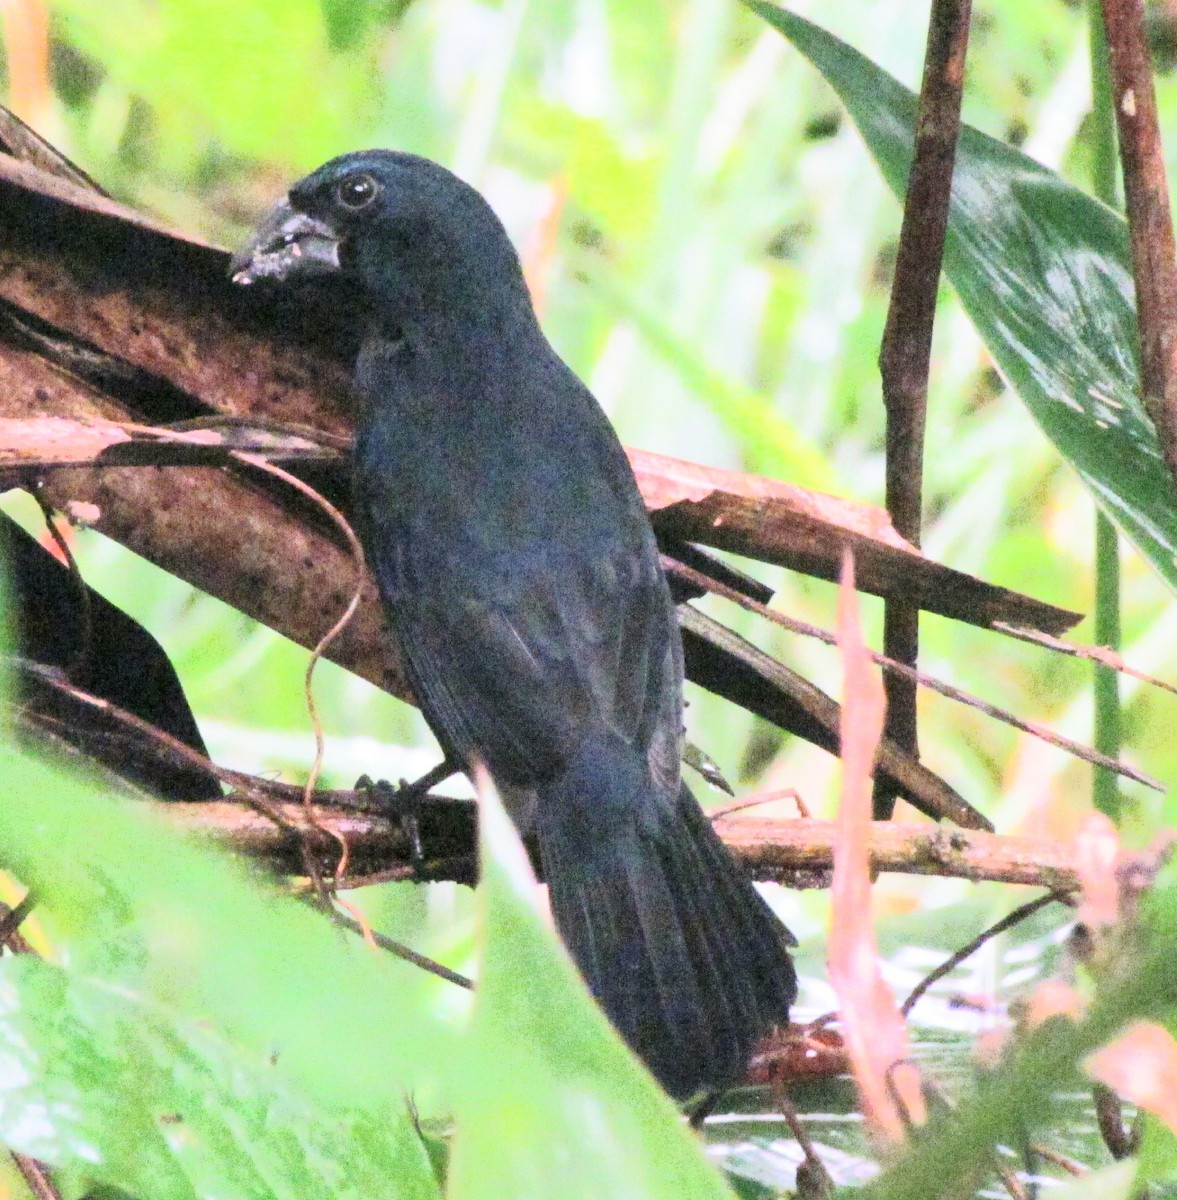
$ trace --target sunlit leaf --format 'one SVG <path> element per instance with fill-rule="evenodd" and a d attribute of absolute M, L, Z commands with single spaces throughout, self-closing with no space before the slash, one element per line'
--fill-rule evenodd
<path fill-rule="evenodd" d="M 481 884 L 479 897 L 483 944 L 481 980 L 464 1056 L 468 1076 L 455 1098 L 456 1127 L 450 1172 L 451 1200 L 549 1197 L 622 1200 L 698 1200 L 731 1196 L 670 1101 L 628 1051 L 592 1001 L 566 955 L 537 912 L 535 882 L 516 833 L 491 788 L 481 789 Z"/>
<path fill-rule="evenodd" d="M 406 1121 L 403 1097 L 421 1072 L 435 1073 L 447 1043 L 420 992 L 425 974 L 346 935 L 304 905 L 275 895 L 269 880 L 261 888 L 246 877 L 246 868 L 188 841 L 143 806 L 105 794 L 90 781 L 65 775 L 9 745 L 5 745 L 5 798 L 0 810 L 0 865 L 37 893 L 38 911 L 51 920 L 72 966 L 164 1004 L 182 1016 L 208 1021 L 223 1034 L 260 1054 L 275 1053 L 311 1095 L 330 1105 L 363 1096 L 367 1105 L 396 1107 Z"/>
<path fill-rule="evenodd" d="M 1050 1189 L 1051 1200 L 1126 1200 L 1135 1194 L 1137 1167 L 1135 1160 L 1130 1159 L 1114 1164 L 1091 1174 Z"/>
<path fill-rule="evenodd" d="M 58 0 L 54 7 L 63 18 L 67 39 L 100 61 L 121 87 L 153 107 L 157 153 L 164 159 L 191 166 L 194 137 L 201 153 L 210 142 L 235 153 L 260 156 L 281 154 L 290 166 L 308 168 L 350 146 L 355 119 L 364 101 L 366 78 L 347 58 L 331 54 L 327 16 L 319 0 L 257 0 L 244 6 L 227 0 L 204 0 L 159 4 L 135 0 Z M 352 21 L 347 33 L 358 36 L 360 26 Z"/>
<path fill-rule="evenodd" d="M 396 1106 L 384 1113 L 321 1109 L 309 1102 L 272 1058 L 249 1053 L 136 993 L 114 988 L 28 956 L 0 962 L 0 1141 L 42 1161 L 127 1190 L 141 1200 L 187 1196 L 289 1200 L 300 1198 L 435 1197 L 438 1189 L 422 1143 Z"/>
<path fill-rule="evenodd" d="M 1052 442 L 1078 472 L 1098 502 L 1170 586 L 1177 587 L 1177 514 L 1156 436 L 1139 398 L 1136 323 L 1126 227 L 1122 217 L 1022 154 L 966 125 L 962 127 L 956 162 L 944 269 L 995 361 Z M 893 191 L 903 194 L 911 161 L 915 99 L 912 93 L 858 52 L 804 19 L 759 0 L 744 2 L 790 40 L 819 69 L 846 105 Z"/>

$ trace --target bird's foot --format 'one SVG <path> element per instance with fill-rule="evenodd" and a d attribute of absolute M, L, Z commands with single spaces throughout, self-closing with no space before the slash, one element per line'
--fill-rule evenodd
<path fill-rule="evenodd" d="M 447 760 L 413 782 L 401 779 L 396 786 L 386 780 L 373 781 L 366 773 L 356 780 L 354 790 L 365 794 L 369 802 L 388 819 L 399 822 L 408 843 L 410 864 L 418 874 L 426 864 L 420 829 L 420 816 L 424 800 L 431 788 L 458 770 Z"/>

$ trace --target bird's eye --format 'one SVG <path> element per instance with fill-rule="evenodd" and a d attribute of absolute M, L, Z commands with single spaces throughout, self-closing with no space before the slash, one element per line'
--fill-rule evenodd
<path fill-rule="evenodd" d="M 336 198 L 340 205 L 352 211 L 358 211 L 366 207 L 375 199 L 379 192 L 379 184 L 370 174 L 364 173 L 347 176 L 336 185 Z"/>

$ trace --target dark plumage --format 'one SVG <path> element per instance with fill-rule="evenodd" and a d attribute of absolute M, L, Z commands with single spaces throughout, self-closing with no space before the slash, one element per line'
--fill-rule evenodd
<path fill-rule="evenodd" d="M 518 822 L 536 829 L 558 929 L 603 1010 L 670 1093 L 679 1097 L 741 1079 L 754 1044 L 774 1025 L 784 1023 L 797 986 L 786 946 L 792 939 L 730 858 L 680 777 L 682 665 L 679 633 L 651 527 L 624 452 L 596 400 L 548 345 L 535 317 L 516 254 L 496 217 L 480 195 L 441 166 L 408 154 L 374 151 L 336 158 L 294 186 L 232 266 L 238 283 L 339 272 L 366 294 L 366 327 L 356 368 L 355 509 L 359 531 L 416 694 L 442 747 L 459 762 L 484 761 Z"/>

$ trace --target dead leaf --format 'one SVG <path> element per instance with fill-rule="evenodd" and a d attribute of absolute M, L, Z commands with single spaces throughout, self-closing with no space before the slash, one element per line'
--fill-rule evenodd
<path fill-rule="evenodd" d="M 1078 992 L 1071 986 L 1059 980 L 1050 980 L 1039 985 L 1021 1005 L 1021 1015 L 1026 1025 L 1030 1028 L 1036 1027 L 1052 1017 L 1063 1016 L 1077 1020 L 1082 1014 L 1083 1002 Z"/>
<path fill-rule="evenodd" d="M 1077 921 L 1093 929 L 1115 924 L 1119 913 L 1119 888 L 1116 869 L 1122 851 L 1119 835 L 1113 822 L 1103 813 L 1091 811 L 1075 835 L 1075 861 L 1081 884 L 1081 897 L 1077 913 Z"/>
<path fill-rule="evenodd" d="M 834 848 L 831 924 L 828 956 L 830 980 L 839 1000 L 842 1031 L 867 1122 L 879 1136 L 892 1143 L 903 1142 L 907 1120 L 922 1123 L 926 1114 L 916 1068 L 904 1063 L 908 1054 L 906 1028 L 893 995 L 883 979 L 871 918 L 870 834 L 871 828 L 871 781 L 875 756 L 883 728 L 884 702 L 881 674 L 871 661 L 861 633 L 852 557 L 845 555 L 838 605 L 837 632 L 843 665 L 842 744 L 842 786 Z"/>
<path fill-rule="evenodd" d="M 1152 1113 L 1177 1133 L 1177 1043 L 1165 1027 L 1151 1022 L 1138 1022 L 1131 1025 L 1116 1039 L 1088 1057 L 1083 1065 L 1088 1075 L 1111 1088 L 1125 1100 Z"/>

